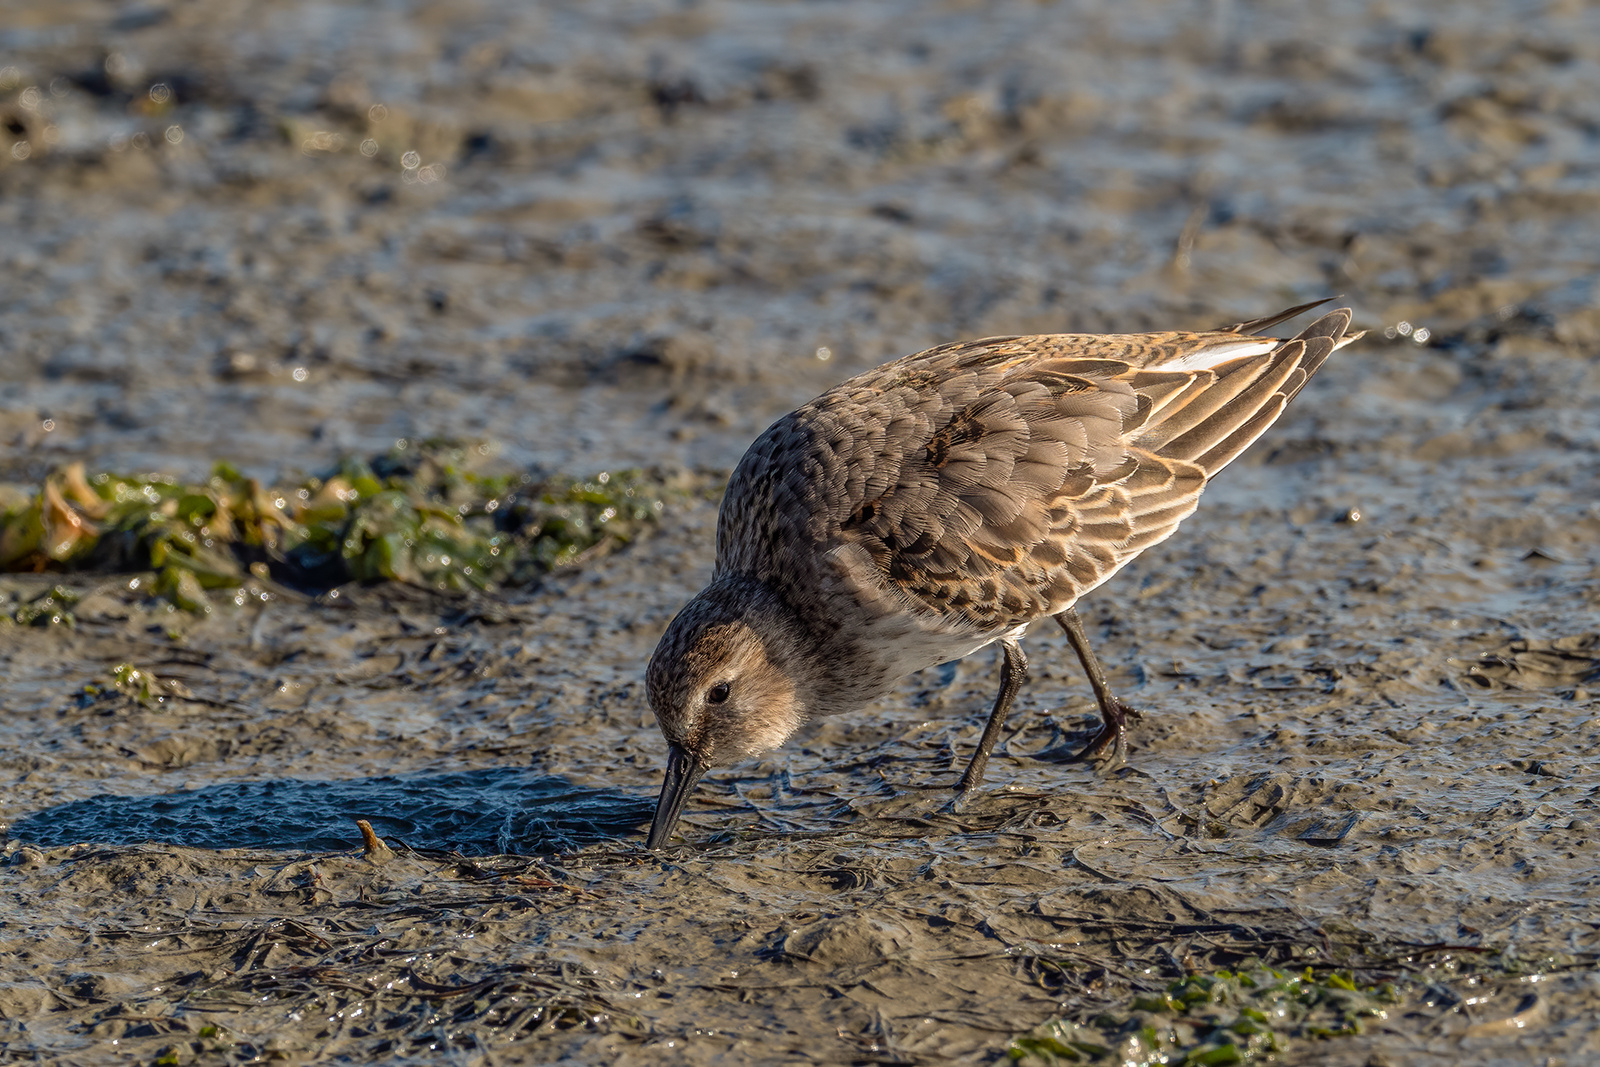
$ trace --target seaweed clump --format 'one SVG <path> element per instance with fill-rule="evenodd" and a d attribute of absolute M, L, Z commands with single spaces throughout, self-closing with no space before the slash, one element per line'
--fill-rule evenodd
<path fill-rule="evenodd" d="M 1205 1067 L 1250 1063 L 1286 1049 L 1292 1039 L 1327 1038 L 1360 1033 L 1365 1018 L 1382 1018 L 1398 998 L 1391 984 L 1361 985 L 1350 973 L 1333 971 L 1319 976 L 1311 967 L 1294 974 L 1260 966 L 1175 980 L 1162 992 L 1135 996 L 1127 1011 L 1102 1013 L 1085 1024 L 1062 1019 L 1052 1020 L 1011 1041 L 1006 1049 L 1012 1059 L 1031 1065 L 1077 1064 L 1112 1059 L 1130 1065 L 1179 1065 Z"/>
<path fill-rule="evenodd" d="M 635 539 L 658 520 L 670 490 L 664 477 L 636 470 L 602 472 L 588 478 L 479 473 L 471 468 L 472 456 L 488 451 L 435 442 L 415 446 L 404 443 L 371 461 L 347 457 L 332 470 L 285 490 L 264 486 L 226 463 L 217 463 L 204 483 L 186 483 L 159 475 L 87 474 L 81 462 L 50 473 L 36 489 L 0 491 L 0 572 L 153 572 L 152 593 L 187 611 L 208 612 L 219 593 L 241 603 L 266 579 L 303 590 L 326 590 L 345 583 L 394 581 L 441 591 L 485 590 L 530 583 L 551 570 L 581 563 Z M 72 621 L 62 597 L 18 611 L 12 621 L 41 624 Z"/>
<path fill-rule="evenodd" d="M 77 593 L 61 585 L 56 585 L 39 594 L 17 608 L 8 616 L 0 615 L 0 619 L 6 618 L 23 625 L 76 627 L 76 616 L 72 609 L 80 599 Z"/>

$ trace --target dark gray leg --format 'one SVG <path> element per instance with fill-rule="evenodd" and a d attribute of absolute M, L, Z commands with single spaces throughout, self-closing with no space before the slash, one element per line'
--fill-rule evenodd
<path fill-rule="evenodd" d="M 957 787 L 957 793 L 967 793 L 980 783 L 992 750 L 997 740 L 1012 701 L 1026 676 L 1027 662 L 1018 642 L 1010 639 L 1001 640 L 1003 657 L 1000 688 L 977 750 Z"/>
<path fill-rule="evenodd" d="M 1138 711 L 1121 701 L 1111 692 L 1100 663 L 1089 645 L 1081 620 L 1074 608 L 1055 616 L 1078 657 L 1096 697 L 1103 719 L 1103 727 L 1085 748 L 1065 762 L 1097 761 L 1105 757 L 1105 749 L 1111 747 L 1110 762 L 1115 765 L 1126 761 L 1126 723 L 1129 718 L 1137 720 L 1142 717 Z"/>

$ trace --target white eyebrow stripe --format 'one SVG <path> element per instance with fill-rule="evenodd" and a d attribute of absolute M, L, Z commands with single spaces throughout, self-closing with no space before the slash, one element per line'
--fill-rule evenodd
<path fill-rule="evenodd" d="M 1213 344 L 1170 361 L 1152 366 L 1150 370 L 1165 371 L 1192 371 L 1213 369 L 1234 360 L 1269 353 L 1283 343 L 1280 339 L 1253 339 Z"/>

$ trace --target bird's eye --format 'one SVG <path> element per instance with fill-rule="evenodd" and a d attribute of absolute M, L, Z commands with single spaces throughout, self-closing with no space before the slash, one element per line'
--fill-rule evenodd
<path fill-rule="evenodd" d="M 706 698 L 707 703 L 712 704 L 720 704 L 725 702 L 729 698 L 731 689 L 729 683 L 724 682 L 715 684 L 708 692 Z"/>

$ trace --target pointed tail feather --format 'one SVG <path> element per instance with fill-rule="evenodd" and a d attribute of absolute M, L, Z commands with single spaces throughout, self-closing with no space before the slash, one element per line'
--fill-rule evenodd
<path fill-rule="evenodd" d="M 1263 434 L 1331 353 L 1363 336 L 1346 333 L 1352 317 L 1349 309 L 1338 309 L 1324 315 L 1262 357 L 1247 359 L 1213 372 L 1210 382 L 1202 375 L 1166 403 L 1154 409 L 1138 436 L 1138 445 L 1168 459 L 1191 462 L 1213 475 Z M 1262 329 L 1327 301 L 1320 301 L 1232 328 L 1236 331 Z"/>
<path fill-rule="evenodd" d="M 1293 307 L 1273 315 L 1220 328 L 1218 332 L 1247 334 L 1252 335 L 1295 317 L 1307 311 L 1332 301 L 1338 297 L 1328 297 Z"/>

